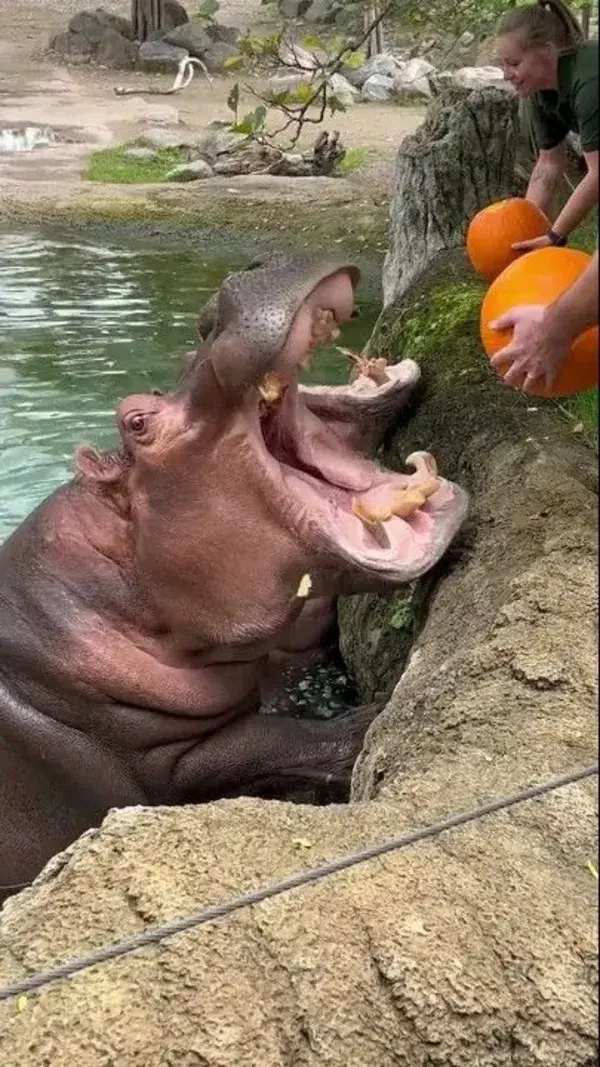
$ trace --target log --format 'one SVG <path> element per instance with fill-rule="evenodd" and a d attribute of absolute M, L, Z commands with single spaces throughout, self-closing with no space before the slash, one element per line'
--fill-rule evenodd
<path fill-rule="evenodd" d="M 438 571 L 424 612 L 411 636 L 410 659 L 382 714 L 371 727 L 354 773 L 351 804 L 317 808 L 248 798 L 174 809 L 127 809 L 116 813 L 50 863 L 31 888 L 9 899 L 0 914 L 0 984 L 277 879 L 597 759 L 597 457 L 549 403 L 530 402 L 497 382 L 479 348 L 476 323 L 481 289 L 457 251 L 440 253 L 382 312 L 371 346 L 395 359 L 401 350 L 420 360 L 423 392 L 384 449 L 396 466 L 415 448 L 432 450 L 442 471 L 471 490 L 471 526 Z M 597 885 L 586 865 L 596 859 L 597 783 L 589 780 L 238 913 L 137 954 L 102 964 L 17 1002 L 0 1002 L 2 1067 L 89 1067 L 179 1064 L 214 1067 L 539 1067 L 590 1067 L 597 1062 Z M 356 641 L 373 672 L 378 648 L 367 609 L 358 613 Z"/>
<path fill-rule="evenodd" d="M 383 269 L 384 306 L 401 294 L 435 256 L 445 250 L 463 247 L 468 224 L 478 210 L 491 202 L 509 195 L 520 195 L 524 190 L 523 178 L 516 175 L 515 166 L 518 132 L 518 104 L 516 98 L 504 90 L 492 87 L 470 91 L 453 88 L 443 91 L 429 109 L 425 121 L 417 131 L 402 141 L 397 155 L 390 218 L 389 242 Z"/>

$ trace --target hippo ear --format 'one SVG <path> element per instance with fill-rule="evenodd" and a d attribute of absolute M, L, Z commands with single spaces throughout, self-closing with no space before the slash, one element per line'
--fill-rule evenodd
<path fill-rule="evenodd" d="M 110 452 L 100 452 L 88 445 L 80 445 L 75 450 L 73 459 L 75 474 L 106 485 L 115 483 L 120 479 L 123 473 L 123 467 L 121 459 L 117 454 Z"/>

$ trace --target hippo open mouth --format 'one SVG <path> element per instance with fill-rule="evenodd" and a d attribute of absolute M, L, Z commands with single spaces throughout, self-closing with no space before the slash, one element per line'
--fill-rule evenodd
<path fill-rule="evenodd" d="M 307 406 L 296 378 L 284 383 L 271 373 L 260 386 L 257 408 L 257 438 L 267 476 L 279 495 L 286 495 L 288 510 L 299 509 L 304 513 L 297 526 L 321 553 L 326 545 L 338 567 L 342 563 L 399 583 L 417 579 L 440 558 L 463 521 L 467 508 L 467 496 L 460 488 L 438 476 L 434 457 L 425 451 L 413 452 L 405 462 L 413 471 L 405 474 L 389 471 L 352 448 Z M 400 364 L 383 369 L 381 359 L 376 368 L 369 367 L 344 389 L 348 395 L 370 391 L 372 399 L 389 389 L 397 390 L 403 378 L 411 375 L 413 367 Z M 344 387 L 331 387 L 337 395 Z"/>

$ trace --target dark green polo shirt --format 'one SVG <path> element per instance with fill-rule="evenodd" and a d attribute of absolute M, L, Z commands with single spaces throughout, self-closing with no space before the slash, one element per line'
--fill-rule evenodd
<path fill-rule="evenodd" d="M 587 153 L 599 149 L 599 112 L 598 41 L 583 42 L 571 53 L 560 56 L 558 62 L 558 90 L 542 90 L 524 102 L 527 117 L 530 121 L 538 148 L 547 150 L 558 146 L 571 131 L 580 136 L 582 150 Z"/>

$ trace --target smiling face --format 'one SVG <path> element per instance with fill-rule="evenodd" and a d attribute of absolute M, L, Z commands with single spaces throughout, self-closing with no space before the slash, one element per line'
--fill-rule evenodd
<path fill-rule="evenodd" d="M 521 97 L 528 97 L 541 90 L 557 88 L 557 74 L 558 52 L 555 45 L 551 44 L 535 48 L 526 48 L 526 38 L 522 32 L 501 34 L 496 41 L 496 53 L 505 78 Z"/>
<path fill-rule="evenodd" d="M 160 607 L 161 619 L 174 631 L 200 634 L 216 645 L 224 633 L 240 647 L 271 638 L 291 622 L 307 597 L 368 588 L 383 589 L 413 580 L 433 566 L 443 554 L 465 517 L 467 494 L 437 475 L 432 456 L 420 452 L 406 460 L 412 471 L 403 474 L 385 470 L 347 444 L 326 421 L 310 410 L 298 386 L 298 373 L 321 343 L 330 341 L 353 313 L 353 290 L 359 273 L 342 266 L 310 279 L 297 270 L 292 279 L 266 273 L 259 281 L 260 299 L 253 304 L 252 286 L 239 276 L 224 287 L 219 318 L 222 328 L 211 342 L 200 346 L 174 394 L 130 396 L 118 406 L 117 423 L 121 437 L 121 476 L 130 515 L 137 573 Z M 406 388 L 407 377 L 418 381 L 418 368 L 409 361 L 389 367 L 383 381 L 362 377 L 350 385 L 331 389 L 334 408 L 336 395 L 385 396 Z M 80 470 L 93 477 L 103 460 L 80 456 Z"/>

